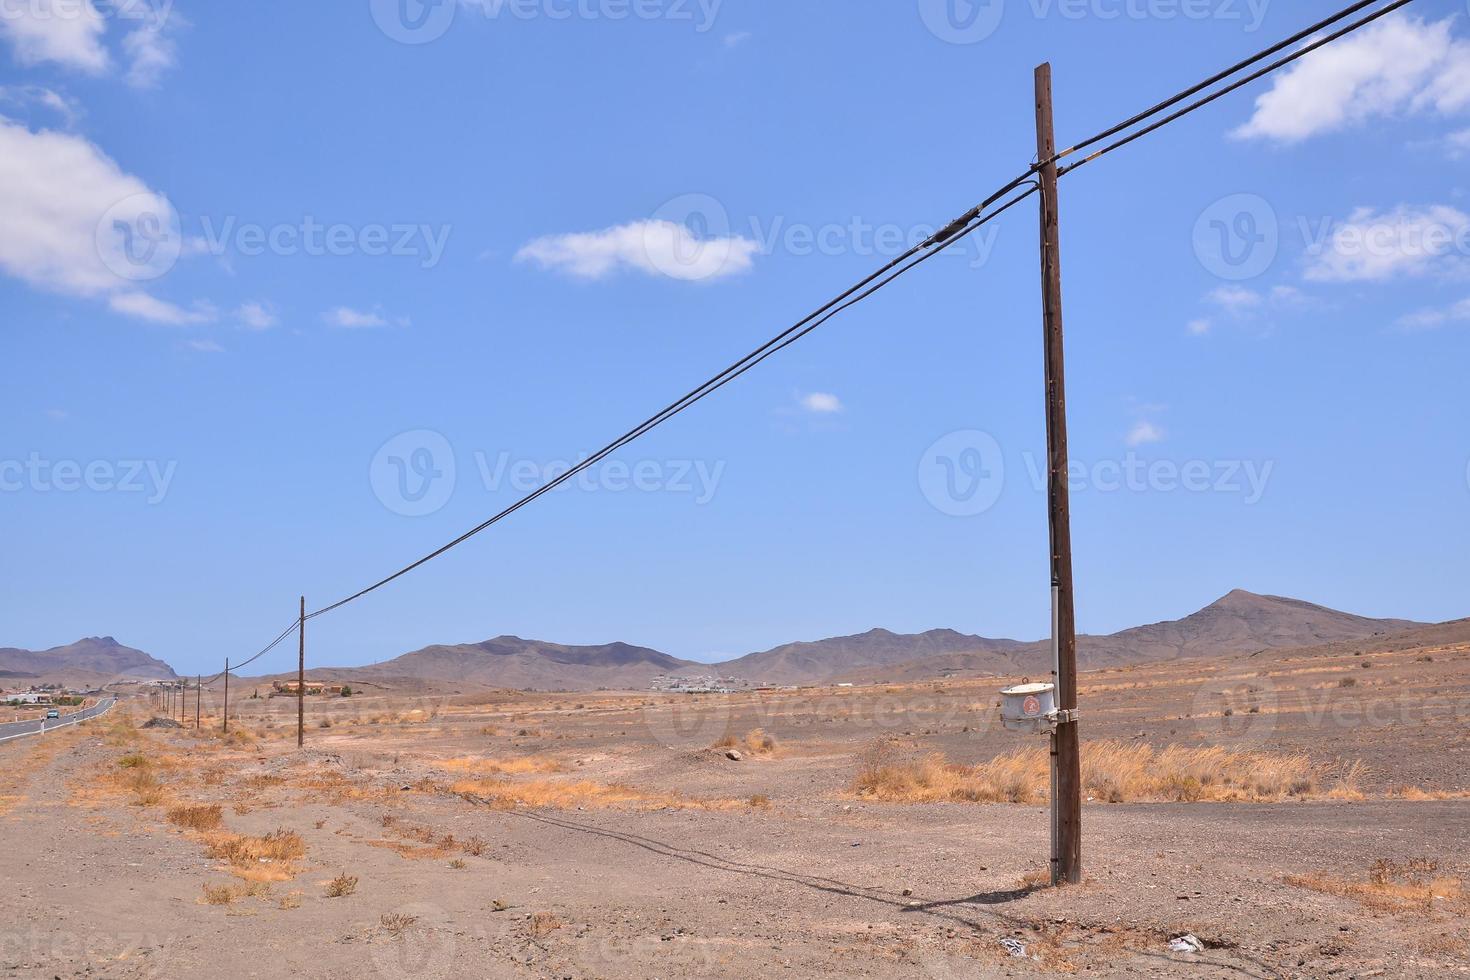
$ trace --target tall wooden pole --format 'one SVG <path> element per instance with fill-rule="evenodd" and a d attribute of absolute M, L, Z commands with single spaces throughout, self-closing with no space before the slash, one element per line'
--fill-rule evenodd
<path fill-rule="evenodd" d="M 202 675 L 196 675 L 196 702 L 195 725 L 196 731 L 200 729 L 201 723 L 202 687 Z"/>
<path fill-rule="evenodd" d="M 1048 454 L 1048 490 L 1058 707 L 1062 712 L 1053 743 L 1056 771 L 1056 791 L 1052 802 L 1056 832 L 1053 883 L 1081 882 L 1081 789 L 1079 728 L 1077 720 L 1076 646 L 1068 478 L 1068 461 L 1059 229 L 1056 152 L 1053 119 L 1051 66 L 1047 62 L 1035 70 L 1037 158 L 1040 163 L 1042 270 Z"/>
<path fill-rule="evenodd" d="M 304 628 L 306 613 L 306 603 L 303 595 L 300 600 L 299 627 L 298 694 L 298 747 L 304 747 L 304 692 L 305 688 L 304 665 Z"/>
<path fill-rule="evenodd" d="M 230 669 L 228 657 L 225 661 L 224 680 L 223 711 L 223 733 L 228 734 L 228 685 Z"/>

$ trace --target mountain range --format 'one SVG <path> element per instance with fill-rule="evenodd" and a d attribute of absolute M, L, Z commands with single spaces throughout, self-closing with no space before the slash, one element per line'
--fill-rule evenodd
<path fill-rule="evenodd" d="M 169 665 L 137 649 L 124 646 L 111 636 L 84 638 L 71 644 L 40 651 L 33 651 L 15 648 L 0 648 L 0 686 L 11 688 L 49 683 L 88 687 L 120 680 L 172 679 L 177 676 Z"/>
<path fill-rule="evenodd" d="M 494 688 L 549 690 L 646 689 L 658 675 L 718 675 L 740 678 L 756 684 L 797 685 L 842 682 L 915 681 L 942 677 L 1039 675 L 1050 669 L 1050 642 L 997 639 L 939 629 L 912 635 L 876 629 L 862 634 L 786 644 L 714 665 L 679 659 L 650 648 L 621 643 L 578 647 L 505 635 L 478 643 L 428 646 L 387 661 L 362 667 L 312 668 L 314 680 L 399 689 Z M 1218 657 L 1386 637 L 1427 625 L 1408 620 L 1367 618 L 1298 600 L 1236 590 L 1185 618 L 1131 628 L 1108 635 L 1080 635 L 1079 666 L 1086 669 L 1182 659 Z M 63 671 L 105 679 L 174 677 L 171 667 L 105 636 L 42 652 L 0 648 L 0 680 L 53 676 Z"/>
<path fill-rule="evenodd" d="M 393 686 L 438 684 L 548 690 L 644 689 L 659 675 L 716 675 L 740 678 L 756 684 L 795 685 L 847 682 L 911 681 L 950 676 L 1011 676 L 1043 673 L 1050 669 L 1050 642 L 989 638 L 940 629 L 912 635 L 876 629 L 862 634 L 791 643 L 714 665 L 679 659 L 648 648 L 619 643 L 594 646 L 571 646 L 507 636 L 472 644 L 430 646 L 381 663 L 363 667 L 314 669 L 312 675 L 330 681 Z M 1079 635 L 1079 666 L 1085 669 L 1169 660 L 1233 655 L 1387 636 L 1424 625 L 1410 620 L 1368 618 L 1297 600 L 1236 590 L 1185 618 L 1137 627 L 1105 636 Z"/>

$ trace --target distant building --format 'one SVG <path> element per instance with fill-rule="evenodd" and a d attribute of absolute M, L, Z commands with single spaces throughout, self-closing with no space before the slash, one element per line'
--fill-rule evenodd
<path fill-rule="evenodd" d="M 653 680 L 651 687 L 653 691 L 668 693 L 700 694 L 711 693 L 731 693 L 749 688 L 749 681 L 732 677 L 660 675 Z"/>
<path fill-rule="evenodd" d="M 307 680 L 304 685 L 304 693 L 309 696 L 318 696 L 326 694 L 340 695 L 342 689 L 341 685 L 329 685 L 324 683 Z M 272 685 L 271 696 L 290 696 L 294 697 L 298 695 L 298 683 L 293 680 L 290 681 L 275 681 Z"/>

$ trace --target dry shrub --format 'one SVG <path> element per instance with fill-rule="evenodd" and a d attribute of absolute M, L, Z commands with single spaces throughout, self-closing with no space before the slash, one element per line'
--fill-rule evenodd
<path fill-rule="evenodd" d="M 301 893 L 298 891 L 293 891 L 282 897 L 279 902 L 279 908 L 283 910 L 292 910 L 300 907 L 302 903 L 301 898 Z"/>
<path fill-rule="evenodd" d="M 1084 793 L 1094 799 L 1113 803 L 1138 800 L 1193 801 L 1268 801 L 1309 794 L 1317 788 L 1317 778 L 1307 756 L 1232 751 L 1221 747 L 1195 748 L 1172 746 L 1160 751 L 1145 743 L 1089 742 L 1082 747 L 1081 767 Z M 889 802 L 986 802 L 1031 803 L 1047 798 L 1050 784 L 1049 762 L 1045 748 L 1036 748 L 1003 755 L 971 767 L 951 764 L 938 752 L 917 758 L 906 757 L 889 742 L 879 742 L 865 753 L 851 790 L 858 795 Z"/>
<path fill-rule="evenodd" d="M 215 834 L 206 838 L 206 852 L 209 857 L 226 861 L 234 874 L 247 880 L 260 881 L 276 881 L 290 879 L 296 873 L 292 863 L 305 856 L 305 842 L 295 831 L 280 829 L 262 837 L 231 834 Z"/>
<path fill-rule="evenodd" d="M 358 884 L 358 878 L 344 873 L 329 881 L 325 889 L 325 895 L 332 898 L 349 896 L 355 892 Z"/>
<path fill-rule="evenodd" d="M 753 794 L 747 802 L 750 807 L 754 809 L 768 809 L 772 806 L 769 798 L 766 794 Z"/>
<path fill-rule="evenodd" d="M 1327 793 L 1328 798 L 1346 800 L 1361 800 L 1365 797 L 1360 786 L 1362 782 L 1369 772 L 1368 768 L 1362 760 L 1356 760 L 1346 768 L 1338 778 L 1335 784 Z"/>
<path fill-rule="evenodd" d="M 449 861 L 449 868 L 456 870 L 463 870 L 468 866 L 463 859 L 457 858 Z"/>
<path fill-rule="evenodd" d="M 209 831 L 218 829 L 222 823 L 222 808 L 218 805 L 184 805 L 172 807 L 168 812 L 167 817 L 170 823 L 196 831 Z"/>
<path fill-rule="evenodd" d="M 120 768 L 127 769 L 142 769 L 151 767 L 153 763 L 151 759 L 141 751 L 134 751 L 124 755 L 118 759 L 117 763 Z"/>
<path fill-rule="evenodd" d="M 539 939 L 557 930 L 562 928 L 563 924 L 556 916 L 548 912 L 539 912 L 533 914 L 530 921 L 529 930 L 532 937 Z"/>
<path fill-rule="evenodd" d="M 747 733 L 744 740 L 747 750 L 753 754 L 760 755 L 767 755 L 774 754 L 778 748 L 778 744 L 775 738 L 761 729 L 757 728 Z"/>
<path fill-rule="evenodd" d="M 758 728 L 746 733 L 742 738 L 728 733 L 712 744 L 711 749 L 718 750 L 739 749 L 753 755 L 771 755 L 776 753 L 779 747 L 777 740 L 762 729 Z"/>
<path fill-rule="evenodd" d="M 1289 884 L 1314 891 L 1355 899 L 1370 910 L 1394 913 L 1414 911 L 1429 913 L 1437 901 L 1463 912 L 1470 912 L 1464 881 L 1456 876 L 1440 873 L 1438 863 L 1428 858 L 1416 858 L 1402 864 L 1379 858 L 1370 868 L 1365 880 L 1351 880 L 1326 872 L 1286 876 L 1285 881 Z"/>
<path fill-rule="evenodd" d="M 225 884 L 217 885 L 206 883 L 202 886 L 202 903 L 212 905 L 228 905 L 240 898 L 262 896 L 267 895 L 267 886 L 261 883 L 247 883 Z"/>
<path fill-rule="evenodd" d="M 399 935 L 417 921 L 418 917 L 410 914 L 400 912 L 384 913 L 380 918 L 380 923 L 383 928 L 395 936 Z"/>

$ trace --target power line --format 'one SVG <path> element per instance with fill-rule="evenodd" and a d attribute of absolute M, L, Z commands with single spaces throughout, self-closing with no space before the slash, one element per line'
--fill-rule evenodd
<path fill-rule="evenodd" d="M 946 250 L 1032 193 L 1034 188 L 1012 198 L 988 214 L 983 212 L 998 199 L 996 195 L 896 258 L 882 268 L 799 321 L 570 469 L 544 484 L 485 521 L 432 552 L 357 592 L 307 615 L 305 619 L 313 619 L 337 609 L 382 587 L 441 555 L 515 512 L 696 403 L 810 333 L 838 314 L 880 290 L 906 273 Z"/>
<path fill-rule="evenodd" d="M 945 250 L 1037 191 L 1037 185 L 994 206 L 1026 183 L 1045 166 L 1116 136 L 1251 66 L 1371 6 L 1379 0 L 1359 0 L 1344 9 L 1137 114 L 1037 163 L 924 241 L 919 243 L 617 438 L 575 466 L 444 545 L 357 592 L 297 619 L 257 654 L 228 669 L 231 673 L 265 656 L 308 620 L 334 611 L 381 588 L 474 537 L 716 391 L 843 312 Z M 1394 0 L 1386 6 L 1267 65 L 1111 143 L 1057 172 L 1064 175 L 1151 133 L 1407 5 L 1414 0 Z"/>
<path fill-rule="evenodd" d="M 1230 84 L 1139 130 L 1098 150 L 1074 164 L 1061 169 L 1058 174 L 1066 174 L 1163 127 L 1327 45 L 1336 41 L 1405 6 L 1414 0 L 1395 0 L 1387 6 L 1307 45 L 1287 56 L 1235 81 Z M 1188 95 L 1182 95 L 1161 106 L 1174 104 Z M 1088 143 L 1094 142 L 1105 137 L 1101 135 Z M 1106 135 L 1114 135 L 1119 129 Z"/>
<path fill-rule="evenodd" d="M 1165 110 L 1250 66 L 1299 42 L 1351 15 L 1374 4 L 1380 0 L 1360 0 L 1350 6 L 1245 59 L 1218 73 L 1123 121 L 1056 154 L 1053 160 L 1060 160 L 1119 133 Z"/>

